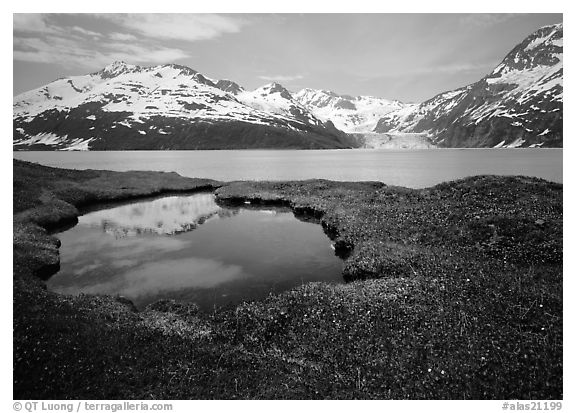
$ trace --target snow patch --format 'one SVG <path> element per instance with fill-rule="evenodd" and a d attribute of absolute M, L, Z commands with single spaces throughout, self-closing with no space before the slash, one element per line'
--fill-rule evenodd
<path fill-rule="evenodd" d="M 51 146 L 55 145 L 59 145 L 67 139 L 67 135 L 61 136 L 48 132 L 40 133 L 32 136 L 28 136 L 27 140 L 17 142 L 18 144 L 23 145 L 27 145 L 42 144 Z"/>
<path fill-rule="evenodd" d="M 513 148 L 520 147 L 525 141 L 525 140 L 521 138 L 517 138 L 516 140 L 511 143 L 505 146 L 508 148 Z"/>
<path fill-rule="evenodd" d="M 61 149 L 64 151 L 88 151 L 89 149 L 89 143 L 95 139 L 93 136 L 92 138 L 86 139 L 78 138 L 73 140 L 69 145 L 64 148 Z"/>
<path fill-rule="evenodd" d="M 551 131 L 548 128 L 544 130 L 544 131 L 537 135 L 538 136 L 542 136 L 547 134 Z"/>

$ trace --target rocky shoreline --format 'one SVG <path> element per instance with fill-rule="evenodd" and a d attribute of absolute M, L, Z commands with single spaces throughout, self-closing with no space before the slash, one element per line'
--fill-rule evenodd
<path fill-rule="evenodd" d="M 562 185 L 534 178 L 478 176 L 417 190 L 388 186 L 379 182 L 335 182 L 320 180 L 289 182 L 220 182 L 182 177 L 173 173 L 143 172 L 71 171 L 14 160 L 14 204 L 13 245 L 14 267 L 14 399 L 116 398 L 231 398 L 522 399 L 562 399 Z M 52 228 L 75 223 L 82 207 L 167 193 L 215 190 L 218 202 L 290 206 L 295 214 L 315 217 L 335 243 L 337 254 L 345 259 L 343 275 L 350 282 L 342 285 L 311 283 L 265 300 L 205 314 L 193 306 L 164 300 L 137 312 L 127 300 L 112 297 L 64 296 L 47 291 L 42 280 L 59 270 L 58 240 L 48 234 Z"/>

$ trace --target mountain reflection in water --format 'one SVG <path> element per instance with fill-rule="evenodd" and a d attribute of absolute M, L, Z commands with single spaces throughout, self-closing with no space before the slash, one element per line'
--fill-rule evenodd
<path fill-rule="evenodd" d="M 238 212 L 220 208 L 216 203 L 213 195 L 208 193 L 191 196 L 172 196 L 149 201 L 140 202 L 94 212 L 79 217 L 79 224 L 93 227 L 100 226 L 103 231 L 119 237 L 132 236 L 146 233 L 161 234 L 173 234 L 190 231 L 203 223 L 208 219 L 216 215 L 224 218 Z"/>
<path fill-rule="evenodd" d="M 272 291 L 279 292 L 308 281 L 341 282 L 341 262 L 334 254 L 329 240 L 319 225 L 298 220 L 288 209 L 227 208 L 216 204 L 213 194 L 200 193 L 189 196 L 174 196 L 140 202 L 92 212 L 80 217 L 78 225 L 57 235 L 61 241 L 61 271 L 48 281 L 49 288 L 62 293 L 71 294 L 85 293 L 96 294 L 122 295 L 132 300 L 140 307 L 163 297 L 195 302 L 205 309 L 244 301 L 264 298 Z"/>

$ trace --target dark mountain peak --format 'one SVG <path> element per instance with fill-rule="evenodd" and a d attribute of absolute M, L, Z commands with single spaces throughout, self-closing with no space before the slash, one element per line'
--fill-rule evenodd
<path fill-rule="evenodd" d="M 288 90 L 280 84 L 276 82 L 274 82 L 263 86 L 258 90 L 264 95 L 265 95 L 277 93 L 281 96 L 286 99 L 292 100 L 292 96 Z"/>
<path fill-rule="evenodd" d="M 502 62 L 493 72 L 489 77 L 497 77 L 512 70 L 523 70 L 532 69 L 538 66 L 552 66 L 558 63 L 563 52 L 563 23 L 547 26 L 538 29 L 519 44 L 504 58 Z"/>
<path fill-rule="evenodd" d="M 281 92 L 288 89 L 285 88 L 280 84 L 276 82 L 273 82 L 269 84 L 263 86 L 262 89 L 266 89 L 269 90 L 270 93 L 274 93 Z"/>
<path fill-rule="evenodd" d="M 356 105 L 352 102 L 352 99 L 347 99 L 343 97 L 340 97 L 337 102 L 334 103 L 334 108 L 339 109 L 355 110 L 357 109 Z"/>
<path fill-rule="evenodd" d="M 239 85 L 235 82 L 225 79 L 221 79 L 223 80 L 218 80 L 217 84 L 216 82 L 216 87 L 226 92 L 236 95 L 245 90 Z"/>
<path fill-rule="evenodd" d="M 537 36 L 546 36 L 552 33 L 559 33 L 561 38 L 563 34 L 563 24 L 562 22 L 554 24 L 545 26 L 544 26 L 534 32 L 529 38 L 536 35 Z"/>
<path fill-rule="evenodd" d="M 195 73 L 193 76 L 194 79 L 200 83 L 204 84 L 209 86 L 216 87 L 216 84 L 212 81 L 200 73 Z"/>

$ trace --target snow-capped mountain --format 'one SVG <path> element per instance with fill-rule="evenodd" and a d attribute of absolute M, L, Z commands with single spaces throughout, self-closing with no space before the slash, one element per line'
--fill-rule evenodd
<path fill-rule="evenodd" d="M 351 146 L 348 137 L 330 124 L 325 124 L 303 109 L 271 110 L 268 105 L 245 104 L 234 95 L 247 95 L 242 87 L 231 81 L 223 80 L 216 82 L 190 68 L 174 64 L 150 67 L 143 67 L 116 62 L 95 73 L 59 79 L 47 85 L 15 97 L 13 107 L 14 149 L 80 150 L 129 149 L 180 149 L 269 148 L 285 147 L 298 148 L 343 148 Z M 276 91 L 269 88 L 269 100 L 280 103 L 275 97 Z"/>
<path fill-rule="evenodd" d="M 354 97 L 346 95 L 339 95 L 331 91 L 319 90 L 306 88 L 293 95 L 295 100 L 310 111 L 318 118 L 324 121 L 330 120 L 337 128 L 348 133 L 356 133 L 369 132 L 373 131 L 379 120 L 390 112 L 396 111 L 411 106 L 395 100 L 389 100 L 381 98 L 369 96 L 360 96 Z"/>
<path fill-rule="evenodd" d="M 562 146 L 563 95 L 563 25 L 557 24 L 539 29 L 514 48 L 492 72 L 476 83 L 438 95 L 420 104 L 406 104 L 399 101 L 367 96 L 354 97 L 321 90 L 305 89 L 293 94 L 275 82 L 250 92 L 231 80 L 213 80 L 190 68 L 174 64 L 145 67 L 116 62 L 95 73 L 59 79 L 45 86 L 14 97 L 13 112 L 13 149 L 46 150 L 298 148 L 399 147 L 547 147 Z"/>
<path fill-rule="evenodd" d="M 493 71 L 478 82 L 453 91 L 442 93 L 420 104 L 389 113 L 378 122 L 374 132 L 426 132 L 437 145 L 447 147 L 553 147 L 562 146 L 563 92 L 563 25 L 559 23 L 539 29 L 514 48 Z"/>
<path fill-rule="evenodd" d="M 319 126 L 324 123 L 316 117 L 306 108 L 296 101 L 289 91 L 281 85 L 277 83 L 272 83 L 261 87 L 253 91 L 242 91 L 237 94 L 237 98 L 243 103 L 255 109 L 275 113 L 280 115 L 293 117 L 303 122 L 312 125 Z"/>

